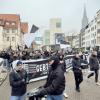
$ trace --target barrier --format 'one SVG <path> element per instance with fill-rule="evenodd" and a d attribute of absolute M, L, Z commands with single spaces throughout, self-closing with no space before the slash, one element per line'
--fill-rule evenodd
<path fill-rule="evenodd" d="M 2 58 L 0 58 L 0 87 L 2 85 L 5 80 L 7 76 L 7 71 L 4 67 L 4 59 Z"/>
<path fill-rule="evenodd" d="M 0 67 L 4 67 L 3 66 L 4 59 L 2 58 L 0 58 Z"/>
<path fill-rule="evenodd" d="M 22 61 L 23 63 L 23 65 L 28 74 L 28 78 L 27 81 L 30 82 L 36 81 L 47 78 L 47 75 L 49 67 L 50 67 L 48 63 L 48 59 L 41 59 L 37 60 L 30 60 Z M 65 59 L 64 57 L 66 65 L 66 69 L 67 71 L 71 69 L 72 68 L 71 65 L 73 55 L 68 55 L 70 56 L 66 56 Z"/>

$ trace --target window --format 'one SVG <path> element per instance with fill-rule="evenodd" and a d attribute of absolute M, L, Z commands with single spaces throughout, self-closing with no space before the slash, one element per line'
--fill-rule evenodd
<path fill-rule="evenodd" d="M 11 23 L 7 22 L 6 21 L 6 25 L 9 25 Z"/>
<path fill-rule="evenodd" d="M 9 41 L 9 37 L 7 37 L 7 41 Z"/>
<path fill-rule="evenodd" d="M 2 24 L 2 20 L 0 20 L 0 24 Z"/>
<path fill-rule="evenodd" d="M 98 21 L 97 24 L 100 24 L 100 21 Z"/>
<path fill-rule="evenodd" d="M 15 25 L 15 22 L 12 22 L 12 25 Z"/>
<path fill-rule="evenodd" d="M 96 30 L 96 26 L 95 24 L 95 28 Z"/>
<path fill-rule="evenodd" d="M 6 33 L 9 33 L 9 29 L 6 29 Z"/>
<path fill-rule="evenodd" d="M 56 27 L 59 28 L 61 28 L 61 23 L 59 21 L 57 24 L 56 22 Z"/>
<path fill-rule="evenodd" d="M 3 33 L 6 33 L 6 31 L 7 30 L 3 29 Z"/>
<path fill-rule="evenodd" d="M 92 27 L 91 30 L 92 32 L 94 29 L 94 27 Z"/>
<path fill-rule="evenodd" d="M 88 31 L 89 34 L 90 30 L 90 28 Z"/>
<path fill-rule="evenodd" d="M 16 29 L 12 29 L 12 33 L 16 33 L 18 31 Z"/>
<path fill-rule="evenodd" d="M 96 43 L 96 38 L 94 41 L 95 45 Z"/>
<path fill-rule="evenodd" d="M 12 37 L 12 41 L 15 41 L 15 37 Z"/>
<path fill-rule="evenodd" d="M 100 29 L 99 30 L 98 28 L 97 33 L 100 33 Z"/>

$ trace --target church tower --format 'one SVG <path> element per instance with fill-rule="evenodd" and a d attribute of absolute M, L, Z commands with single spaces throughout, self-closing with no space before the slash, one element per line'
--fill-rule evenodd
<path fill-rule="evenodd" d="M 86 7 L 84 3 L 84 9 L 82 21 L 82 24 L 79 37 L 79 46 L 80 48 L 84 48 L 85 46 L 85 29 L 88 24 L 88 20 L 86 11 Z"/>
<path fill-rule="evenodd" d="M 84 29 L 88 24 L 88 20 L 86 11 L 86 7 L 84 3 L 84 9 L 82 21 L 82 29 Z"/>

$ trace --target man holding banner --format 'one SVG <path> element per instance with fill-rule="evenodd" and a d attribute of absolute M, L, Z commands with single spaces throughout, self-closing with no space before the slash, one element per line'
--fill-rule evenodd
<path fill-rule="evenodd" d="M 27 79 L 27 74 L 25 70 L 23 69 L 22 62 L 21 61 L 17 61 L 16 67 L 15 65 L 12 71 L 9 76 L 10 85 L 12 89 L 11 92 L 11 96 L 10 100 L 25 100 L 26 87 L 27 87 L 26 83 Z"/>
<path fill-rule="evenodd" d="M 44 88 L 40 88 L 38 92 L 36 94 L 37 97 L 44 97 L 42 96 L 47 95 L 47 100 L 63 100 L 63 95 L 62 95 L 65 88 L 65 81 L 64 72 L 62 68 L 63 64 L 62 65 L 59 61 L 59 58 L 55 56 L 51 57 L 49 61 L 49 65 L 51 66 L 49 70 L 49 72 L 46 84 L 42 87 Z"/>

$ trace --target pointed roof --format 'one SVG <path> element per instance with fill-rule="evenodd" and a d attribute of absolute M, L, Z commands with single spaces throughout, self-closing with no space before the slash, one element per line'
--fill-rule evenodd
<path fill-rule="evenodd" d="M 86 5 L 84 3 L 84 9 L 82 21 L 82 29 L 84 29 L 88 24 L 88 19 L 86 9 Z"/>

